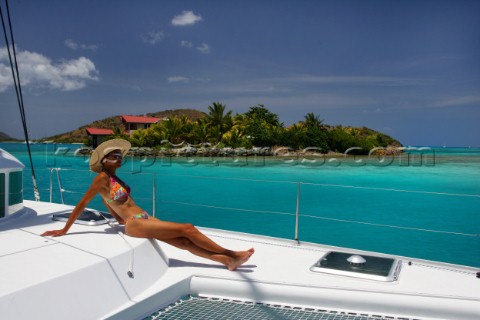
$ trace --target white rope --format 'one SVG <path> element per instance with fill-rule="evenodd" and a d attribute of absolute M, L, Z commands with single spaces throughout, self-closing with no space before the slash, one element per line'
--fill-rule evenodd
<path fill-rule="evenodd" d="M 185 205 L 191 206 L 202 207 L 217 209 L 248 212 L 267 213 L 296 216 L 294 214 L 286 212 L 275 211 L 261 210 L 247 209 L 228 207 L 215 206 L 211 205 L 201 204 L 195 204 L 186 202 L 170 201 L 164 200 L 160 200 L 161 202 L 166 203 L 171 203 Z"/>
<path fill-rule="evenodd" d="M 414 193 L 422 194 L 441 195 L 449 196 L 466 197 L 480 198 L 480 194 L 467 194 L 457 193 L 439 192 L 431 191 L 415 190 L 411 190 L 388 188 L 369 187 L 359 186 L 346 185 L 332 184 L 312 183 L 308 182 L 299 182 L 284 180 L 268 180 L 262 179 L 240 178 L 216 177 L 209 176 L 193 175 L 169 174 L 156 174 L 160 176 L 173 177 L 179 177 L 200 179 L 221 180 L 247 181 L 252 182 L 276 183 L 289 184 L 296 184 L 317 186 L 330 187 L 345 188 L 358 189 L 395 192 Z M 86 170 L 72 169 L 61 169 L 64 171 L 84 171 Z M 141 174 L 153 174 L 151 173 L 138 173 Z M 74 193 L 73 191 L 64 191 Z"/>
<path fill-rule="evenodd" d="M 60 191 L 62 192 L 74 194 L 83 194 L 81 195 L 85 194 L 85 192 L 81 192 L 73 191 L 65 189 L 61 189 Z M 150 199 L 152 198 L 144 197 L 137 197 L 136 195 L 135 199 L 151 200 Z M 46 190 L 50 190 L 48 189 L 43 189 Z"/>
<path fill-rule="evenodd" d="M 347 188 L 358 189 L 372 190 L 383 191 L 391 191 L 396 192 L 415 193 L 425 194 L 440 195 L 453 196 L 464 197 L 469 197 L 480 198 L 480 195 L 474 194 L 461 194 L 457 193 L 437 192 L 430 191 L 414 190 L 408 190 L 400 189 L 386 188 L 368 187 L 354 186 L 346 185 L 326 184 L 310 183 L 304 182 L 300 182 L 301 184 L 308 185 L 320 186 L 333 187 Z"/>
<path fill-rule="evenodd" d="M 438 233 L 446 234 L 467 236 L 474 237 L 479 237 L 480 234 L 473 234 L 457 232 L 438 230 L 419 228 L 399 226 L 366 222 L 353 220 L 340 219 L 328 217 L 321 216 L 317 216 L 306 214 L 302 214 L 299 216 L 318 219 L 359 224 L 400 229 Z M 192 206 L 201 207 L 211 208 L 216 209 L 237 211 L 250 212 L 262 213 L 277 214 L 294 216 L 296 215 L 292 213 L 275 211 L 262 210 L 246 209 L 229 207 L 225 207 L 202 204 L 196 204 L 185 202 L 171 201 L 161 200 L 161 202 Z"/>
<path fill-rule="evenodd" d="M 438 230 L 419 228 L 399 226 L 383 224 L 373 223 L 360 221 L 341 219 L 327 217 L 319 216 L 315 216 L 306 214 L 302 214 L 301 216 L 325 220 L 329 220 L 341 222 L 353 223 L 367 225 L 382 227 L 386 227 L 400 229 L 429 232 L 436 233 L 448 234 L 475 237 L 479 237 L 480 234 L 472 234 L 457 232 Z"/>
<path fill-rule="evenodd" d="M 130 248 L 131 249 L 130 262 L 130 269 L 127 273 L 128 276 L 133 279 L 134 277 L 134 249 L 132 245 L 127 241 L 124 235 L 121 231 L 117 229 L 108 222 L 109 226 L 110 226 L 116 230 L 118 235 L 119 235 Z"/>
<path fill-rule="evenodd" d="M 330 187 L 346 188 L 359 189 L 396 192 L 415 193 L 423 194 L 442 195 L 451 196 L 480 198 L 480 195 L 476 194 L 466 194 L 456 193 L 440 192 L 417 190 L 411 190 L 388 188 L 369 187 L 359 186 L 346 185 L 332 184 L 327 184 L 304 182 L 299 182 L 283 180 L 265 180 L 261 179 L 241 178 L 216 177 L 206 176 L 187 175 L 171 174 L 159 174 L 159 176 L 181 177 L 188 178 L 206 179 L 219 180 L 230 180 L 241 181 L 260 182 L 271 183 L 296 184 L 317 186 Z"/>
<path fill-rule="evenodd" d="M 130 248 L 131 255 L 130 256 L 130 268 L 128 272 L 127 273 L 128 276 L 133 279 L 134 278 L 134 274 L 133 270 L 134 266 L 134 250 L 133 246 L 129 243 L 122 232 L 114 226 L 108 218 L 103 215 L 101 211 L 99 211 L 95 210 L 94 213 L 101 216 L 102 217 L 106 220 L 108 225 L 117 232 L 117 233 Z"/>
<path fill-rule="evenodd" d="M 201 179 L 223 180 L 231 180 L 242 181 L 259 182 L 276 183 L 297 184 L 297 182 L 285 180 L 264 180 L 260 179 L 242 178 L 238 178 L 218 177 L 206 176 L 192 175 L 170 174 L 158 174 L 159 176 L 174 177 L 194 178 Z"/>
<path fill-rule="evenodd" d="M 184 177 L 202 179 L 229 180 L 256 182 L 276 183 L 299 184 L 315 186 L 345 188 L 382 191 L 413 193 L 436 195 L 463 197 L 480 198 L 480 195 L 472 194 L 463 194 L 442 192 L 438 192 L 415 190 L 410 190 L 387 188 L 367 187 L 347 185 L 310 183 L 308 182 L 298 182 L 275 180 L 270 180 L 243 178 L 210 177 L 208 176 L 182 175 L 174 174 L 158 174 L 161 176 Z M 473 234 L 449 231 L 428 229 L 391 225 L 352 220 L 334 218 L 322 216 L 318 216 L 306 214 L 301 214 L 301 216 L 317 219 L 359 224 L 408 230 L 457 235 L 473 237 L 479 237 L 480 234 Z M 296 216 L 292 213 L 276 211 L 262 210 L 247 209 L 209 205 L 205 204 L 196 204 L 185 202 L 160 200 L 161 202 L 192 206 L 235 211 L 250 212 L 274 214 L 287 215 Z M 74 193 L 78 193 L 80 192 L 70 191 L 62 188 L 61 192 Z M 131 247 L 127 240 L 119 233 L 127 244 Z M 82 171 L 74 169 L 68 169 L 66 170 L 79 171 Z M 107 219 L 107 220 L 111 227 L 109 220 Z"/>

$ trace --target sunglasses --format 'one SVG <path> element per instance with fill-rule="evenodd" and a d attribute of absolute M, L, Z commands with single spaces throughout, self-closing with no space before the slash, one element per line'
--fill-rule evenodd
<path fill-rule="evenodd" d="M 113 154 L 109 154 L 105 157 L 109 159 L 114 159 L 121 160 L 123 157 L 122 153 L 111 153 Z"/>

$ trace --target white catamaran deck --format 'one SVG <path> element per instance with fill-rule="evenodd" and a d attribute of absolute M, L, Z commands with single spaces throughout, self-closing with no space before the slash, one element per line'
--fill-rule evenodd
<path fill-rule="evenodd" d="M 225 248 L 242 250 L 254 247 L 256 252 L 246 264 L 233 273 L 220 265 L 157 241 L 125 237 L 126 241 L 116 232 L 123 227 L 74 225 L 66 237 L 46 238 L 38 236 L 46 230 L 63 227 L 64 223 L 52 221 L 51 214 L 71 210 L 70 206 L 42 202 L 24 201 L 26 209 L 21 217 L 14 217 L 0 224 L 0 308 L 3 319 L 100 319 L 104 318 L 123 319 L 135 319 L 142 318 L 188 294 L 284 305 L 327 309 L 377 316 L 411 319 L 480 319 L 480 280 L 476 276 L 477 269 L 400 257 L 402 265 L 398 281 L 386 282 L 309 271 L 311 267 L 327 252 L 333 250 L 372 255 L 364 252 L 304 243 L 297 245 L 293 241 L 210 229 L 201 230 Z M 134 277 L 129 277 L 128 271 L 133 271 Z"/>

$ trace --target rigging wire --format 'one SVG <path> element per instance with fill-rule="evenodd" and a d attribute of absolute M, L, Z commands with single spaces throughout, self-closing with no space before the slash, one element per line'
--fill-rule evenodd
<path fill-rule="evenodd" d="M 5 21 L 1 5 L 0 6 L 0 15 L 2 23 L 3 31 L 11 69 L 13 79 L 22 122 L 23 129 L 28 152 L 31 167 L 32 171 L 32 178 L 33 182 L 34 196 L 36 201 L 40 201 L 40 197 L 39 190 L 37 186 L 35 172 L 31 152 L 25 112 L 24 104 L 17 59 L 16 56 L 15 43 L 13 34 L 13 30 L 11 21 L 8 0 L 5 0 L 6 10 L 8 21 L 9 30 L 11 42 L 11 46 L 10 46 L 7 33 L 7 29 L 5 25 Z M 13 54 L 13 61 L 12 58 L 12 52 Z"/>

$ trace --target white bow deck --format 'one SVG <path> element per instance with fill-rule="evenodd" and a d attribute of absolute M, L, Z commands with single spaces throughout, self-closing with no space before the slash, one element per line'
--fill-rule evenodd
<path fill-rule="evenodd" d="M 323 308 L 375 315 L 383 315 L 413 319 L 478 319 L 480 315 L 480 279 L 476 278 L 477 269 L 466 267 L 405 258 L 398 282 L 384 282 L 311 272 L 310 267 L 332 247 L 312 244 L 297 245 L 288 240 L 209 229 L 201 230 L 222 246 L 235 250 L 244 250 L 254 246 L 256 252 L 246 264 L 234 272 L 227 271 L 223 266 L 157 241 L 127 237 L 128 244 L 108 225 L 94 226 L 74 225 L 66 236 L 55 238 L 39 236 L 46 230 L 63 227 L 64 223 L 50 220 L 52 214 L 72 207 L 42 202 L 24 201 L 26 209 L 22 217 L 8 220 L 0 224 L 0 310 L 4 319 L 100 319 L 110 317 L 116 319 L 134 319 L 141 318 L 187 294 L 256 301 L 306 307 Z M 127 275 L 131 264 L 131 245 L 134 249 L 133 279 Z M 355 253 L 363 252 L 346 249 L 341 250 Z"/>

